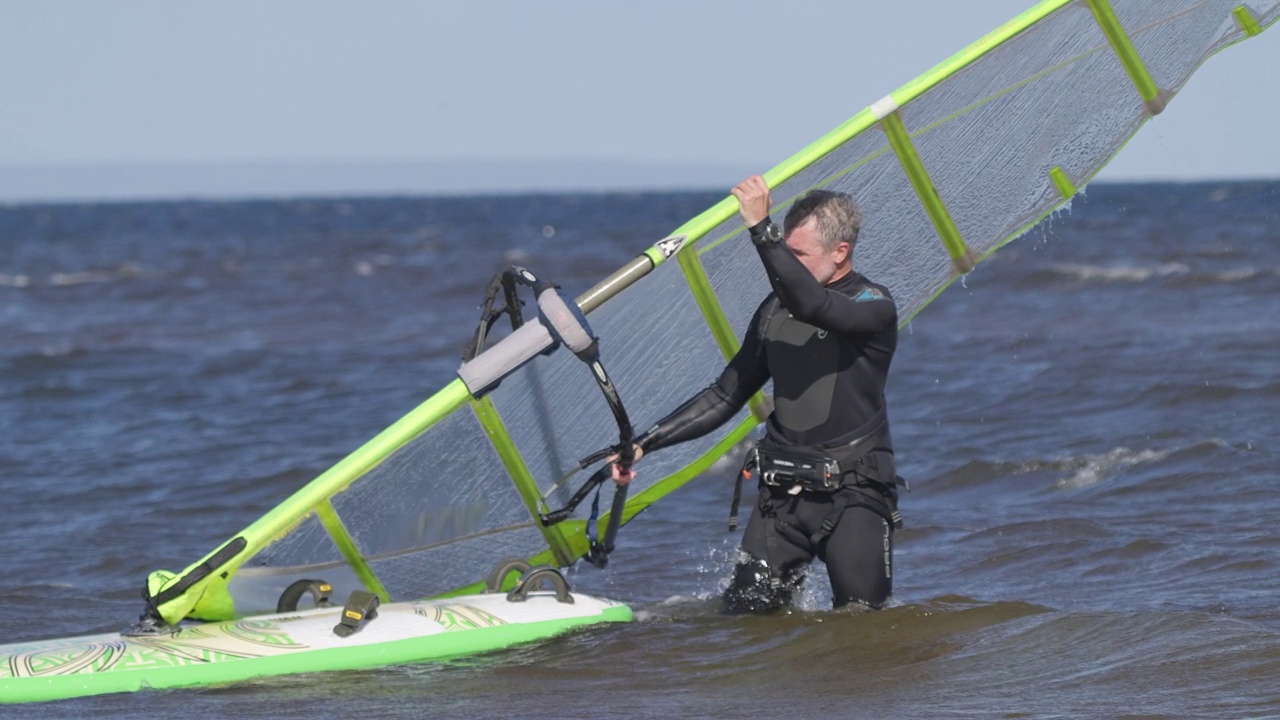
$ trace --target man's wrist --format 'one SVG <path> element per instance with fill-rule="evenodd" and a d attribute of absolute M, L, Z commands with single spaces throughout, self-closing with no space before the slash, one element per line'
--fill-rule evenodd
<path fill-rule="evenodd" d="M 779 243 L 782 239 L 782 231 L 767 215 L 763 220 L 749 228 L 749 234 L 753 244 L 759 246 Z"/>

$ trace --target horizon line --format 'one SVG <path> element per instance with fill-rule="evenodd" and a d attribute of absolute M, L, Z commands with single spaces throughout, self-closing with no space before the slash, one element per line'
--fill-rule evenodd
<path fill-rule="evenodd" d="M 752 172 L 742 167 L 712 163 L 605 159 L 482 159 L 336 160 L 97 161 L 50 164 L 0 163 L 0 205 L 329 199 L 385 197 L 435 197 L 690 192 L 722 192 L 727 196 L 731 187 Z M 1254 183 L 1280 180 L 1276 177 L 1241 175 L 1167 177 L 1139 176 L 1094 179 L 1090 184 L 1116 185 L 1139 184 Z"/>

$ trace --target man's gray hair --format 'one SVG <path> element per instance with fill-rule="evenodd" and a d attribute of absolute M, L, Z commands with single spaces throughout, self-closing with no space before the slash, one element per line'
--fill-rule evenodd
<path fill-rule="evenodd" d="M 851 251 L 856 244 L 863 219 L 858 207 L 850 195 L 826 190 L 812 190 L 794 203 L 785 216 L 784 231 L 787 235 L 813 217 L 825 250 L 832 251 L 841 242 L 849 243 Z"/>

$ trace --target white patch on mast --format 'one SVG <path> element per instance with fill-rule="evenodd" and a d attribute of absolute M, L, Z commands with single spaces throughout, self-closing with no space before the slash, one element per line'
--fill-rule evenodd
<path fill-rule="evenodd" d="M 896 100 L 890 94 L 870 105 L 870 109 L 878 120 L 882 120 L 897 111 L 900 107 Z"/>

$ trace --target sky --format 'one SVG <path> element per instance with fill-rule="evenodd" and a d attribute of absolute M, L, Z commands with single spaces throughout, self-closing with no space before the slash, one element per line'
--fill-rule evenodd
<path fill-rule="evenodd" d="M 573 184 L 703 186 L 735 182 L 743 173 L 767 170 L 875 101 L 1026 9 L 1033 0 L 916 0 L 909 2 L 710 0 L 477 0 L 466 2 L 171 0 L 0 0 L 0 202 L 80 195 L 253 194 L 264 176 L 274 177 L 271 193 L 306 192 L 319 178 L 356 192 L 399 181 L 425 168 L 448 170 L 422 188 L 461 191 L 488 184 L 554 189 Z M 1280 103 L 1263 68 L 1280 67 L 1280 30 L 1247 41 L 1210 59 L 1164 112 L 1145 127 L 1098 179 L 1125 180 L 1280 177 L 1280 141 L 1273 130 Z"/>

